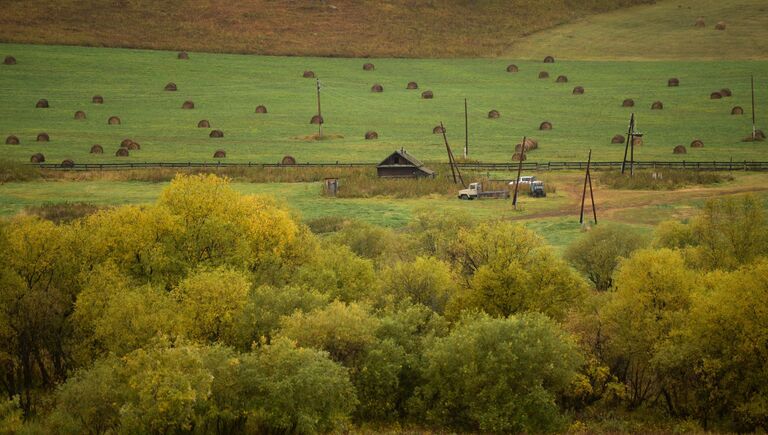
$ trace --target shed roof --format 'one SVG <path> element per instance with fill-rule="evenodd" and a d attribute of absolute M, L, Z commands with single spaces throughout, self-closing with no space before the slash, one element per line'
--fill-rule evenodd
<path fill-rule="evenodd" d="M 434 171 L 427 167 L 420 161 L 413 156 L 408 153 L 403 149 L 399 149 L 401 150 L 397 150 L 385 158 L 377 167 L 378 168 L 398 167 L 409 166 L 413 166 L 430 175 L 434 175 Z M 398 155 L 408 162 L 410 163 L 410 165 L 396 164 L 398 165 L 388 164 L 387 163 L 388 160 L 395 155 Z"/>

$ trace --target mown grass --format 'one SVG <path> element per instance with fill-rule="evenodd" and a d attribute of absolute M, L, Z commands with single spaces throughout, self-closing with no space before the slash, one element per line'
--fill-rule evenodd
<path fill-rule="evenodd" d="M 174 52 L 0 44 L 0 54 L 15 54 L 18 65 L 0 65 L 0 156 L 25 163 L 33 153 L 43 152 L 48 162 L 57 163 L 68 157 L 76 162 L 214 161 L 214 150 L 226 149 L 226 161 L 274 163 L 291 154 L 300 162 L 379 162 L 396 149 L 404 148 L 426 163 L 447 162 L 442 136 L 431 133 L 434 126 L 443 120 L 455 153 L 460 156 L 464 138 L 464 97 L 469 103 L 469 156 L 472 160 L 510 162 L 513 146 L 525 136 L 536 138 L 541 146 L 527 156 L 530 161 L 585 160 L 590 148 L 595 160 L 622 160 L 623 146 L 609 144 L 612 135 L 625 133 L 630 111 L 635 110 L 639 129 L 645 133 L 644 146 L 636 151 L 637 160 L 765 160 L 764 144 L 739 141 L 751 132 L 751 116 L 730 116 L 732 106 L 750 107 L 749 76 L 768 77 L 768 62 L 625 62 L 557 61 L 553 64 L 505 59 L 413 60 L 401 59 L 375 59 L 376 71 L 362 71 L 362 60 L 203 54 L 194 53 L 189 61 L 176 60 Z M 303 139 L 318 130 L 308 122 L 316 111 L 315 80 L 301 78 L 304 69 L 312 69 L 321 77 L 324 132 L 342 136 L 320 142 Z M 125 137 L 141 143 L 141 149 L 122 159 L 113 155 Z M 705 145 L 682 155 L 672 155 L 674 145 L 688 145 L 694 139 L 701 139 Z M 224 132 L 224 138 L 209 138 L 210 130 L 195 127 L 202 118 Z M 733 97 L 710 101 L 710 92 L 726 87 L 733 91 Z M 757 109 L 768 107 L 768 94 L 762 85 L 757 90 Z M 4 145 L 5 137 L 12 134 L 21 138 L 21 145 Z M 97 142 L 106 149 L 103 155 L 89 154 L 90 147 Z M 436 95 L 433 100 L 420 99 L 419 92 L 430 88 Z M 504 70 L 509 62 L 517 63 L 521 72 L 512 75 Z M 637 101 L 634 110 L 620 107 L 624 97 Z M 34 109 L 37 99 L 49 99 L 50 109 Z M 108 116 L 121 116 L 122 126 L 107 126 Z M 575 85 L 585 86 L 586 94 L 574 97 L 571 91 Z M 363 140 L 367 130 L 378 131 L 379 140 Z M 88 119 L 77 121 L 72 119 L 76 110 L 85 110 Z M 173 81 L 178 85 L 178 92 L 162 91 L 166 83 Z M 679 77 L 680 88 L 666 87 L 669 77 Z M 40 131 L 49 133 L 51 142 L 34 141 Z M 549 131 L 538 131 L 541 122 L 547 120 L 555 127 Z M 260 115 L 253 112 L 259 103 L 267 106 L 269 113 Z M 382 83 L 384 93 L 370 93 L 372 83 Z M 181 110 L 184 100 L 195 101 L 195 110 Z M 105 104 L 91 104 L 93 94 L 104 95 Z M 664 101 L 664 110 L 649 109 L 654 100 Z M 487 119 L 490 109 L 501 111 L 501 119 Z M 407 82 L 418 81 L 420 90 L 405 90 Z M 548 81 L 536 78 L 540 69 L 551 73 Z M 567 75 L 570 83 L 555 83 L 556 76 Z M 765 129 L 765 116 L 758 116 L 758 127 Z"/>
<path fill-rule="evenodd" d="M 632 176 L 627 173 L 622 175 L 620 171 L 604 171 L 596 172 L 596 181 L 613 189 L 654 190 L 672 190 L 687 186 L 697 186 L 717 184 L 734 179 L 731 175 L 724 173 L 690 170 L 686 171 L 674 170 L 636 170 Z"/>

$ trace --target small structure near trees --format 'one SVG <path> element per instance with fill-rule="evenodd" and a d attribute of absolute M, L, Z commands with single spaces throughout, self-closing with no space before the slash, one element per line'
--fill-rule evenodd
<path fill-rule="evenodd" d="M 435 172 L 424 165 L 424 164 L 401 148 L 400 150 L 394 152 L 381 162 L 377 167 L 377 174 L 380 177 L 395 178 L 410 178 L 435 177 Z"/>

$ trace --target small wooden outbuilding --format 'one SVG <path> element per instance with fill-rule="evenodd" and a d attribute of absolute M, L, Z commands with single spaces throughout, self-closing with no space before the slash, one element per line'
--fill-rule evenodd
<path fill-rule="evenodd" d="M 421 162 L 403 149 L 392 153 L 377 166 L 377 173 L 379 177 L 400 178 L 410 178 L 431 177 L 435 177 L 435 172 L 427 167 Z"/>

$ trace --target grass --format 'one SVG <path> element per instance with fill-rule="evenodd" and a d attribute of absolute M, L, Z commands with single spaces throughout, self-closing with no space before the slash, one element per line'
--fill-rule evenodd
<path fill-rule="evenodd" d="M 376 59 L 376 72 L 362 71 L 363 60 L 209 54 L 194 54 L 189 61 L 178 61 L 172 52 L 116 49 L 0 44 L 0 53 L 15 54 L 19 64 L 0 68 L 0 156 L 26 162 L 35 151 L 44 153 L 48 162 L 59 162 L 68 157 L 76 162 L 213 161 L 213 152 L 221 147 L 227 151 L 227 161 L 279 162 L 287 153 L 301 162 L 377 162 L 401 146 L 425 162 L 446 161 L 442 136 L 432 134 L 432 128 L 443 120 L 456 154 L 461 154 L 464 126 L 463 99 L 469 99 L 470 160 L 509 162 L 513 147 L 525 135 L 538 139 L 541 146 L 527 157 L 532 161 L 583 160 L 591 147 L 594 160 L 621 160 L 624 146 L 609 144 L 612 135 L 625 132 L 631 109 L 620 107 L 623 98 L 635 98 L 638 128 L 645 133 L 645 145 L 635 153 L 638 160 L 765 160 L 764 144 L 739 142 L 752 131 L 750 116 L 730 116 L 731 106 L 749 107 L 749 75 L 768 76 L 768 61 L 699 62 L 668 61 L 662 62 L 558 61 L 554 64 L 506 59 L 468 59 L 442 60 Z M 343 136 L 318 142 L 304 139 L 318 130 L 308 122 L 316 110 L 315 81 L 300 77 L 305 68 L 314 70 L 321 79 L 325 133 Z M 142 145 L 126 159 L 113 156 L 123 138 L 131 138 Z M 672 147 L 702 139 L 706 147 L 691 150 L 685 155 L 672 155 Z M 209 130 L 195 127 L 200 119 L 210 119 L 213 128 L 224 130 L 224 139 L 208 138 Z M 718 100 L 709 100 L 710 91 L 729 86 L 735 96 Z M 768 107 L 768 94 L 762 84 L 757 91 L 757 109 Z M 435 91 L 435 100 L 421 100 L 418 93 L 426 88 Z M 5 145 L 3 139 L 12 133 L 21 139 L 21 145 Z M 89 150 L 93 143 L 104 145 L 104 155 L 90 155 Z M 668 77 L 680 77 L 681 87 L 669 89 L 666 84 Z M 505 72 L 506 64 L 515 61 L 521 69 L 516 75 Z M 122 126 L 108 126 L 105 121 L 112 115 L 121 116 Z M 553 131 L 538 131 L 538 126 L 544 119 L 554 123 Z M 379 140 L 367 141 L 362 138 L 368 129 L 379 132 Z M 34 109 L 39 97 L 50 100 L 50 109 Z M 51 143 L 34 142 L 38 132 L 50 134 Z M 179 92 L 164 92 L 163 88 L 170 80 L 178 84 Z M 419 83 L 420 91 L 406 91 L 405 84 L 413 79 Z M 253 112 L 258 104 L 266 105 L 270 113 L 261 116 Z M 570 95 L 574 85 L 585 86 L 586 95 Z M 104 95 L 104 105 L 90 104 L 94 93 Z M 649 110 L 654 99 L 664 101 L 664 110 Z M 384 93 L 370 93 L 372 83 L 383 83 Z M 181 110 L 182 101 L 194 100 L 195 110 Z M 549 70 L 551 80 L 537 80 L 539 70 Z M 73 120 L 75 110 L 85 110 L 87 120 Z M 487 119 L 490 109 L 500 110 L 501 119 Z M 553 81 L 561 73 L 571 81 L 564 85 Z M 765 128 L 765 117 L 759 112 L 758 127 Z"/>
<path fill-rule="evenodd" d="M 729 174 L 724 173 L 701 171 L 657 170 L 644 170 L 640 171 L 635 171 L 634 176 L 630 177 L 621 174 L 620 171 L 604 171 L 596 172 L 596 181 L 614 189 L 655 190 L 674 190 L 685 186 L 706 185 L 721 183 L 732 178 Z"/>

